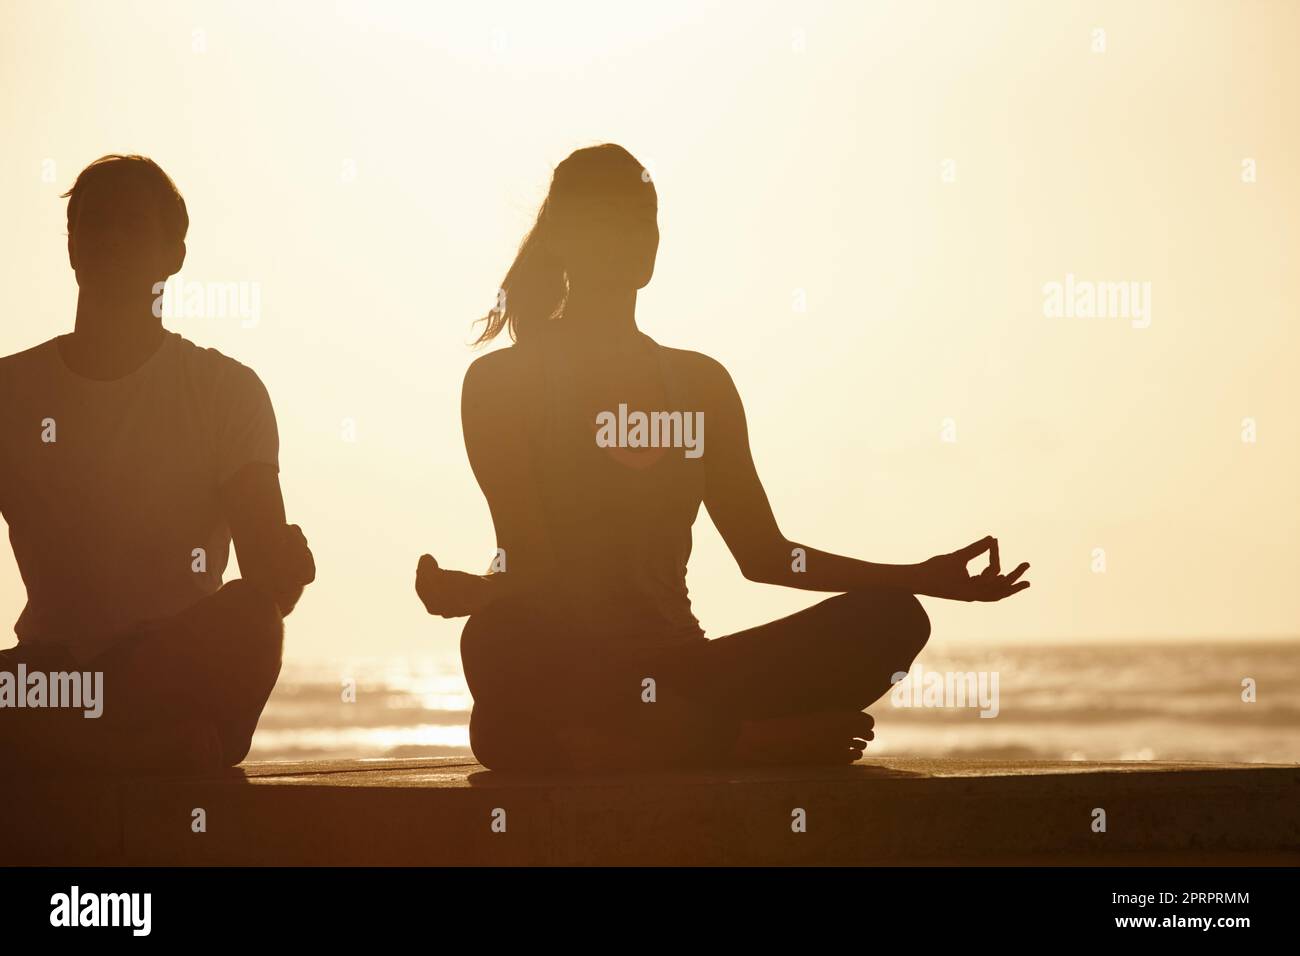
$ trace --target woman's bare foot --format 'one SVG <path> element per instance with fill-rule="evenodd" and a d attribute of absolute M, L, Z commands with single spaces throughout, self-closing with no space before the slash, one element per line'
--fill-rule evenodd
<path fill-rule="evenodd" d="M 824 766 L 847 765 L 861 758 L 868 742 L 874 738 L 874 720 L 869 714 L 855 711 L 823 713 L 743 722 L 740 736 L 732 751 L 733 759 L 745 766 L 810 765 Z"/>

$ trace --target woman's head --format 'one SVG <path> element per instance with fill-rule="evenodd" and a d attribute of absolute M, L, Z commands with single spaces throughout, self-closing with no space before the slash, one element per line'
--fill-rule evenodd
<path fill-rule="evenodd" d="M 653 273 L 659 238 L 657 223 L 657 193 L 643 165 L 619 145 L 606 144 L 575 151 L 557 166 L 535 225 L 525 238 L 501 286 L 497 306 L 488 313 L 479 343 L 492 339 L 505 327 L 515 341 L 525 338 L 561 312 L 571 286 L 622 292 L 645 287 Z"/>

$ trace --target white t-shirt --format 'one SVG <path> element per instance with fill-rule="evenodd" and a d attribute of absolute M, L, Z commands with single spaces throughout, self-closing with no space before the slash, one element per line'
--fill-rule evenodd
<path fill-rule="evenodd" d="M 114 381 L 95 381 L 73 373 L 62 360 L 56 339 L 0 360 L 0 510 L 9 526 L 12 546 L 29 598 L 14 628 L 20 642 L 74 643 L 90 654 L 136 623 L 177 613 L 220 588 L 232 538 L 218 503 L 218 488 L 247 463 L 278 465 L 278 435 L 270 398 L 255 372 L 235 360 L 168 331 L 160 348 L 135 372 Z"/>

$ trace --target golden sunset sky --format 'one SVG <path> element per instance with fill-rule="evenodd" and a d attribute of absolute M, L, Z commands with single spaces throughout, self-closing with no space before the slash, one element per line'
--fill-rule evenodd
<path fill-rule="evenodd" d="M 662 238 L 657 275 L 638 302 L 641 327 L 662 344 L 705 351 L 727 365 L 745 400 L 756 461 L 785 534 L 813 546 L 879 561 L 915 561 L 997 533 L 1005 564 L 1031 560 L 1032 589 L 999 606 L 929 602 L 936 640 L 1004 642 L 1293 635 L 1300 631 L 1300 422 L 1299 132 L 1300 6 L 1285 2 L 467 4 L 75 2 L 7 2 L 0 44 L 2 354 L 72 329 L 77 289 L 65 255 L 65 203 L 58 198 L 85 164 L 108 151 L 146 153 L 172 174 L 190 206 L 186 281 L 257 283 L 261 317 L 182 317 L 169 327 L 253 366 L 270 390 L 278 414 L 287 509 L 311 539 L 320 575 L 289 622 L 287 657 L 304 661 L 359 653 L 456 655 L 460 623 L 429 619 L 411 589 L 417 555 L 429 550 L 446 566 L 484 570 L 495 546 L 488 512 L 464 456 L 457 403 L 475 318 L 487 310 L 558 161 L 578 146 L 617 141 L 648 165 L 659 189 Z M 791 612 L 819 597 L 745 582 L 702 511 L 689 578 L 696 614 L 714 637 Z M 1045 316 L 1043 286 L 1075 280 L 1150 282 L 1152 323 Z M 23 586 L 7 548 L 0 557 L 0 613 L 6 630 L 23 605 Z M 1242 442 L 1245 418 L 1256 422 L 1258 441 Z"/>

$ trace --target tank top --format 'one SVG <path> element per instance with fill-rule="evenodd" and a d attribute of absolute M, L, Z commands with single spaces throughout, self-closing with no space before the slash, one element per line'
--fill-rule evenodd
<path fill-rule="evenodd" d="M 692 610 L 685 579 L 692 543 L 691 529 L 704 494 L 704 458 L 686 458 L 683 448 L 669 447 L 640 452 L 636 465 L 597 445 L 597 421 L 581 407 L 576 386 L 581 376 L 569 352 L 546 337 L 525 348 L 540 369 L 542 427 L 533 454 L 546 521 L 563 580 L 558 585 L 588 635 L 600 641 L 613 640 L 639 646 L 663 646 L 705 638 Z M 644 333 L 637 333 L 637 345 L 654 356 L 668 407 L 642 410 L 693 413 L 687 384 L 669 360 L 666 350 Z"/>

